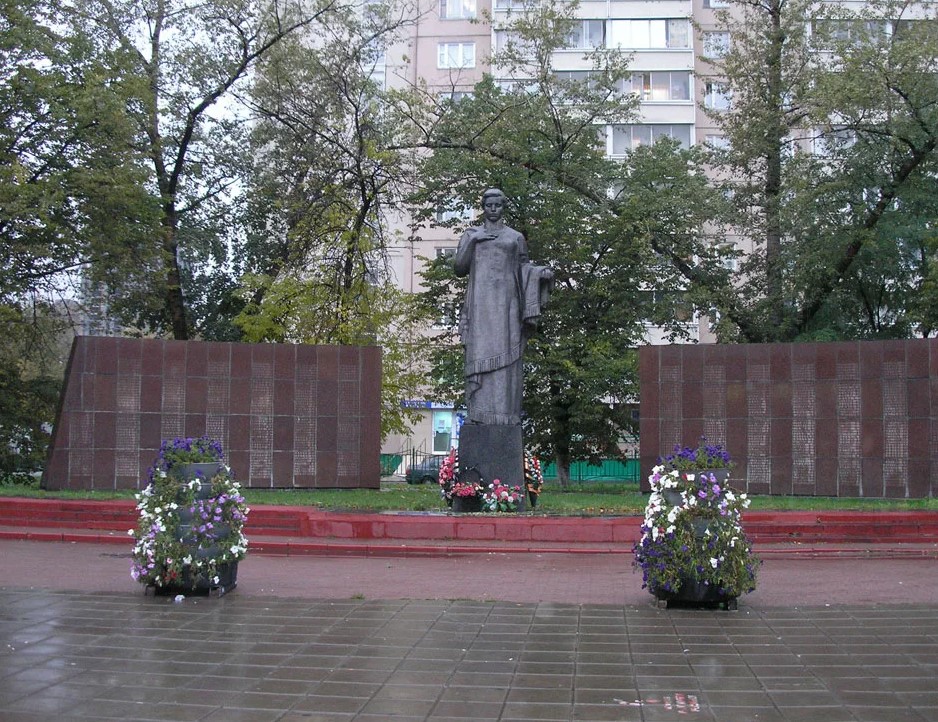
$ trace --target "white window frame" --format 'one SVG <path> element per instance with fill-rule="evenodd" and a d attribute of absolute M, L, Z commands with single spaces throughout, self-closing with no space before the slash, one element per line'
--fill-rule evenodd
<path fill-rule="evenodd" d="M 438 99 L 440 103 L 449 102 L 458 103 L 465 99 L 473 97 L 473 92 L 470 90 L 452 90 L 450 91 L 443 91 L 438 94 Z"/>
<path fill-rule="evenodd" d="M 729 140 L 726 136 L 718 134 L 707 134 L 705 137 L 705 144 L 709 149 L 720 151 L 730 149 L 730 144 Z"/>
<path fill-rule="evenodd" d="M 705 84 L 704 107 L 710 110 L 721 111 L 725 111 L 730 109 L 732 104 L 732 94 L 725 83 L 713 81 L 709 81 Z"/>
<path fill-rule="evenodd" d="M 656 123 L 645 124 L 639 123 L 632 124 L 618 124 L 612 126 L 610 141 L 611 155 L 616 156 L 623 156 L 634 150 L 639 146 L 654 143 L 663 136 L 675 138 L 675 129 L 680 129 L 679 135 L 683 135 L 686 130 L 686 146 L 684 138 L 678 137 L 682 147 L 689 147 L 692 140 L 692 125 L 679 123 L 668 124 Z M 616 136 L 628 132 L 628 141 L 625 149 L 616 149 Z M 640 139 L 636 144 L 635 135 L 637 128 L 641 135 L 647 135 L 647 140 Z"/>
<path fill-rule="evenodd" d="M 437 208 L 436 218 L 438 223 L 443 223 L 452 220 L 462 220 L 470 223 L 474 218 L 476 214 L 476 210 L 470 207 L 458 208 L 451 207 L 445 208 Z M 443 248 L 437 247 L 436 252 L 437 257 L 444 255 L 441 251 L 455 251 L 455 247 L 449 247 Z"/>
<path fill-rule="evenodd" d="M 612 19 L 607 25 L 606 46 L 638 50 L 664 50 L 673 49 L 686 50 L 691 48 L 690 24 L 688 18 L 648 18 L 646 19 Z"/>
<path fill-rule="evenodd" d="M 703 53 L 706 58 L 717 59 L 724 57 L 729 51 L 731 44 L 731 34 L 727 31 L 704 31 L 702 39 Z"/>
<path fill-rule="evenodd" d="M 687 70 L 649 70 L 634 72 L 629 79 L 628 91 L 634 94 L 643 102 L 671 102 L 692 101 L 691 71 Z M 673 93 L 674 85 L 672 78 L 675 74 L 685 77 L 687 93 L 684 97 L 674 97 Z M 655 97 L 655 80 L 661 81 L 667 75 L 667 84 L 666 97 Z M 635 86 L 638 79 L 639 87 Z"/>
<path fill-rule="evenodd" d="M 570 34 L 566 48 L 570 50 L 588 50 L 606 46 L 606 23 L 605 19 L 580 19 L 578 24 Z M 591 41 L 592 33 L 599 29 L 600 38 L 598 44 Z"/>
<path fill-rule="evenodd" d="M 439 15 L 440 19 L 448 20 L 467 19 L 473 19 L 477 17 L 477 0 L 439 0 Z"/>
<path fill-rule="evenodd" d="M 476 47 L 474 42 L 442 42 L 438 44 L 438 52 L 437 65 L 438 69 L 461 69 L 474 68 L 476 64 Z"/>

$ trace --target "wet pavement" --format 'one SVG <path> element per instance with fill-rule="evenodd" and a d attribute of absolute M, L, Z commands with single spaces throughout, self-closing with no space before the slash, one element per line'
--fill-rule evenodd
<path fill-rule="evenodd" d="M 222 597 L 188 596 L 181 601 L 148 595 L 129 577 L 129 556 L 109 545 L 0 541 L 0 720 L 6 722 L 60 720 L 421 720 L 545 720 L 919 722 L 938 720 L 938 563 L 934 559 L 902 560 L 824 559 L 766 560 L 757 591 L 740 599 L 738 611 L 657 608 L 623 555 L 502 554 L 482 558 L 276 557 L 252 554 L 240 565 L 238 589 Z"/>

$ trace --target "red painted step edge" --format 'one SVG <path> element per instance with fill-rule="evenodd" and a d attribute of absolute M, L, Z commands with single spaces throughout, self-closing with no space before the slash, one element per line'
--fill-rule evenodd
<path fill-rule="evenodd" d="M 313 508 L 258 505 L 253 507 L 245 531 L 248 536 L 293 537 L 312 539 L 400 542 L 422 541 L 527 543 L 622 544 L 631 545 L 638 537 L 641 517 L 456 516 L 444 513 L 348 513 L 328 512 Z M 788 541 L 835 543 L 929 543 L 938 540 L 938 512 L 751 512 L 744 515 L 743 522 L 747 535 L 756 543 Z M 124 533 L 136 524 L 135 502 L 128 500 L 103 501 L 8 498 L 0 498 L 0 526 L 31 528 L 31 539 L 43 534 L 39 530 L 46 527 L 51 538 L 57 534 L 51 528 L 94 529 Z"/>

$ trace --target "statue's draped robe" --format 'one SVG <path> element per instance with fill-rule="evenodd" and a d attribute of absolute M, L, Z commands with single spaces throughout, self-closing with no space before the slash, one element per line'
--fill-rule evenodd
<path fill-rule="evenodd" d="M 521 361 L 527 333 L 535 323 L 548 293 L 547 284 L 541 281 L 546 268 L 531 265 L 528 261 L 526 242 L 521 234 L 507 226 L 497 230 L 497 238 L 471 243 L 470 236 L 483 230 L 479 228 L 469 229 L 461 238 L 454 263 L 457 275 L 469 274 L 469 283 L 460 318 L 460 335 L 465 348 L 466 399 L 468 410 L 468 422 L 501 425 L 520 424 L 523 378 Z"/>

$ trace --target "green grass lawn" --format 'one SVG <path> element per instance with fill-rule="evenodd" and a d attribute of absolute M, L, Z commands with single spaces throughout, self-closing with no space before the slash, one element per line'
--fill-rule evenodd
<path fill-rule="evenodd" d="M 312 506 L 328 510 L 444 512 L 446 507 L 435 484 L 411 485 L 401 482 L 382 482 L 380 490 L 244 490 L 249 504 Z M 610 482 L 572 485 L 564 491 L 555 483 L 547 482 L 536 508 L 537 513 L 577 516 L 634 515 L 643 513 L 647 498 L 634 483 Z M 938 499 L 861 499 L 793 496 L 753 496 L 751 510 L 796 510 L 819 511 L 852 510 L 938 510 Z M 27 484 L 2 483 L 0 487 L 0 496 L 20 496 L 38 498 L 90 499 L 133 499 L 133 491 L 46 491 L 39 489 L 37 483 Z"/>

